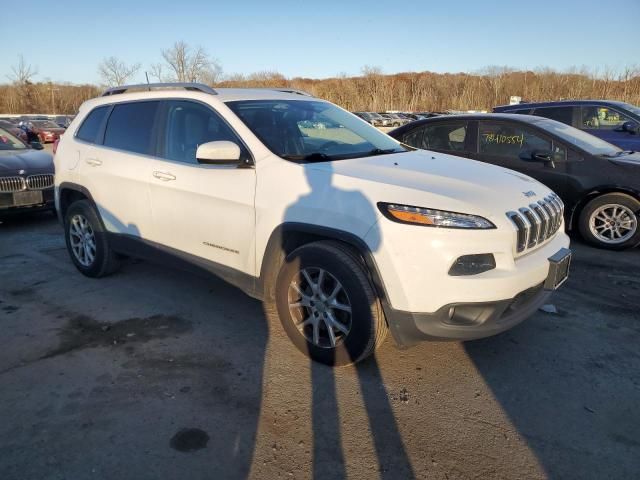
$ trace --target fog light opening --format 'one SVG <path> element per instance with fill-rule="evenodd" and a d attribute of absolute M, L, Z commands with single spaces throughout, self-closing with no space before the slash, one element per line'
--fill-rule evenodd
<path fill-rule="evenodd" d="M 448 272 L 450 276 L 461 276 L 476 275 L 496 268 L 495 257 L 490 252 L 485 254 L 479 254 L 465 255 L 458 258 L 453 264 Z"/>

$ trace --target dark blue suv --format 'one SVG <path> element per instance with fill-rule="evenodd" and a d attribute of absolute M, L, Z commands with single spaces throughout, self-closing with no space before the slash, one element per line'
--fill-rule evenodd
<path fill-rule="evenodd" d="M 562 101 L 535 103 L 525 103 L 495 107 L 494 112 L 523 114 L 534 115 L 551 119 L 567 124 L 589 133 L 617 146 L 623 150 L 640 151 L 640 108 L 624 102 L 600 100 L 568 100 Z"/>

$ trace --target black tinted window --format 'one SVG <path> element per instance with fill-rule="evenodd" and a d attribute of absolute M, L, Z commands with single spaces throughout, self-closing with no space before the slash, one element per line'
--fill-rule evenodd
<path fill-rule="evenodd" d="M 422 149 L 428 149 L 459 152 L 464 150 L 466 135 L 466 122 L 453 122 L 442 124 L 434 124 L 418 127 L 405 134 L 402 141 L 408 145 Z"/>
<path fill-rule="evenodd" d="M 423 148 L 456 152 L 463 151 L 466 137 L 466 122 L 453 122 L 451 123 L 430 125 L 424 129 Z"/>
<path fill-rule="evenodd" d="M 109 109 L 108 105 L 96 108 L 89 113 L 80 127 L 76 136 L 78 138 L 86 142 L 95 143 L 98 141 L 97 137 L 105 117 Z"/>
<path fill-rule="evenodd" d="M 573 107 L 546 107 L 544 108 L 538 108 L 534 110 L 534 115 L 543 117 L 558 121 L 572 126 L 573 112 Z"/>
<path fill-rule="evenodd" d="M 414 147 L 422 149 L 427 148 L 423 144 L 424 127 L 415 128 L 404 134 L 401 141 L 406 144 Z"/>
<path fill-rule="evenodd" d="M 125 150 L 136 153 L 149 154 L 154 153 L 152 147 L 153 129 L 154 121 L 159 104 L 156 100 L 152 102 L 140 102 L 124 104 L 119 104 L 115 106 L 109 118 L 105 134 L 104 145 L 114 148 Z"/>
<path fill-rule="evenodd" d="M 518 158 L 521 152 L 544 151 L 552 151 L 552 144 L 550 140 L 527 128 L 519 124 L 513 123 L 481 122 L 479 126 L 479 151 L 481 154 L 494 156 Z"/>
<path fill-rule="evenodd" d="M 165 133 L 163 156 L 168 159 L 188 163 L 196 163 L 196 151 L 199 145 L 209 142 L 225 140 L 235 142 L 241 149 L 245 148 L 228 125 L 223 121 L 219 115 L 210 108 L 194 102 L 186 101 L 169 101 L 167 107 L 167 119 Z"/>

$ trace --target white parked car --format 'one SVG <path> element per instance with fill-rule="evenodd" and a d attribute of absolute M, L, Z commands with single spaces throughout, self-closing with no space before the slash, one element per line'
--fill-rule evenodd
<path fill-rule="evenodd" d="M 509 170 L 445 154 L 410 149 L 340 107 L 298 91 L 259 89 L 215 89 L 196 84 L 157 84 L 110 89 L 101 97 L 85 102 L 59 144 L 56 156 L 56 206 L 64 227 L 70 258 L 82 274 L 97 278 L 115 271 L 122 254 L 157 260 L 167 257 L 212 272 L 266 303 L 268 315 L 279 319 L 295 346 L 315 360 L 336 366 L 356 362 L 370 355 L 390 331 L 399 345 L 439 339 L 467 340 L 493 335 L 508 329 L 530 316 L 567 277 L 570 258 L 569 241 L 563 229 L 563 205 L 556 195 L 537 181 Z M 516 212 L 537 199 L 548 215 L 533 225 Z"/>

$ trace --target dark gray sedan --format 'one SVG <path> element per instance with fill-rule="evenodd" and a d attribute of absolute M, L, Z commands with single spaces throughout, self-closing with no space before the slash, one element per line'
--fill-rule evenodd
<path fill-rule="evenodd" d="M 48 210 L 54 210 L 54 171 L 53 158 L 50 153 L 34 149 L 4 129 L 0 129 L 0 216 L 18 212 Z"/>

